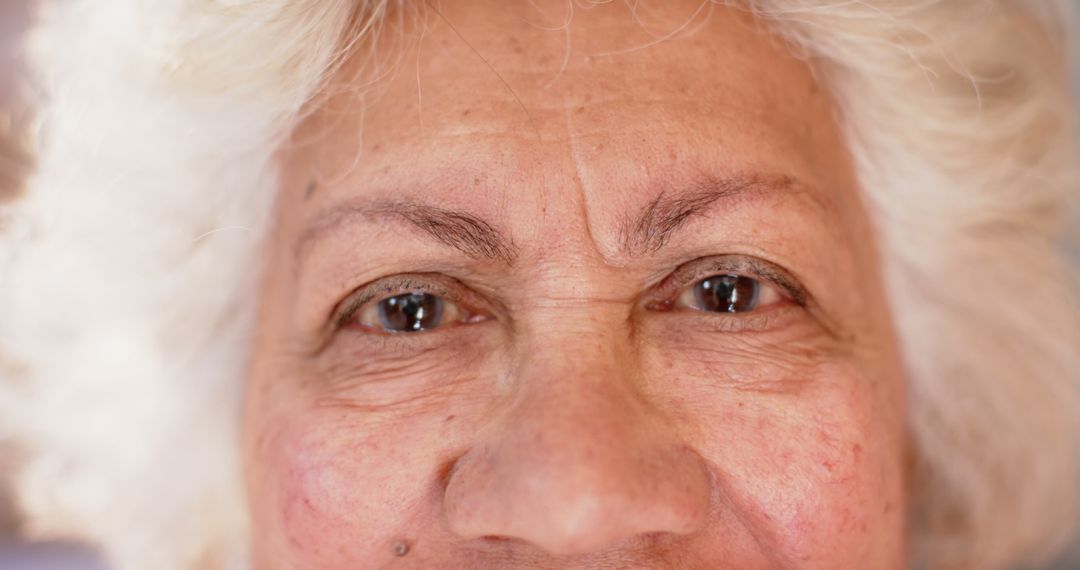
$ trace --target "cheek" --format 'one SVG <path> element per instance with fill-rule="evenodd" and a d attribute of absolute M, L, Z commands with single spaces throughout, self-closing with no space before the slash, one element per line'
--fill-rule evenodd
<path fill-rule="evenodd" d="M 273 536 L 277 551 L 285 551 L 291 567 L 352 568 L 384 558 L 390 559 L 397 543 L 406 539 L 401 530 L 409 520 L 423 518 L 413 515 L 427 508 L 428 485 L 421 474 L 427 472 L 422 443 L 402 431 L 333 421 L 316 415 L 285 426 L 266 442 L 264 462 L 255 469 L 260 472 L 263 492 L 256 509 L 256 535 Z M 413 524 L 408 531 L 417 532 Z"/>
<path fill-rule="evenodd" d="M 716 517 L 734 517 L 766 551 L 775 553 L 779 560 L 801 568 L 892 568 L 903 556 L 902 425 L 895 420 L 903 405 L 895 390 L 881 389 L 902 382 L 893 368 L 843 360 L 833 352 L 807 359 L 765 350 L 753 356 L 745 348 L 723 355 L 723 366 L 701 356 L 663 359 L 667 380 L 652 386 L 671 409 L 672 417 L 687 418 L 688 438 L 712 466 L 718 491 Z"/>
<path fill-rule="evenodd" d="M 882 423 L 874 420 L 874 402 L 864 388 L 829 384 L 806 389 L 791 401 L 792 395 L 756 395 L 729 405 L 719 433 L 731 436 L 713 444 L 708 451 L 720 467 L 723 491 L 765 539 L 789 560 L 812 563 L 864 565 L 867 557 L 889 546 L 883 543 L 896 539 L 902 526 L 898 442 Z"/>

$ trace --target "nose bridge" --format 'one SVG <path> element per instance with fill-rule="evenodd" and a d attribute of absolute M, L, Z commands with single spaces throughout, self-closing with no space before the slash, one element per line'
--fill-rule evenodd
<path fill-rule="evenodd" d="M 540 395 L 559 390 L 581 390 L 590 393 L 627 396 L 640 382 L 637 356 L 633 348 L 632 332 L 627 324 L 626 310 L 619 301 L 592 298 L 587 300 L 559 301 L 533 310 L 534 315 L 522 328 L 516 358 L 517 372 L 515 382 L 521 390 Z"/>
<path fill-rule="evenodd" d="M 610 466 L 604 463 L 627 461 L 626 449 L 647 444 L 646 437 L 661 421 L 637 395 L 636 365 L 632 354 L 610 341 L 576 338 L 558 345 L 537 347 L 523 355 L 518 365 L 516 396 L 509 410 L 515 428 L 506 435 L 524 440 L 517 443 L 531 445 L 529 460 L 542 463 L 561 463 L 561 470 L 603 470 Z M 611 446 L 610 442 L 621 442 L 620 447 Z"/>
<path fill-rule="evenodd" d="M 616 542 L 649 533 L 690 533 L 701 523 L 708 508 L 709 482 L 699 458 L 678 440 L 661 419 L 636 393 L 636 362 L 627 344 L 595 330 L 595 323 L 577 323 L 557 332 L 550 329 L 532 331 L 525 336 L 534 338 L 518 355 L 513 379 L 515 396 L 486 432 L 458 462 L 446 487 L 446 507 L 453 531 L 467 538 L 494 536 L 516 538 L 557 554 L 582 553 L 600 550 Z"/>
<path fill-rule="evenodd" d="M 572 307 L 562 306 L 540 312 L 525 332 L 517 358 L 513 388 L 516 393 L 508 409 L 509 416 L 513 417 L 515 430 L 506 433 L 525 440 L 538 452 L 530 455 L 534 461 L 563 462 L 563 468 L 596 469 L 605 461 L 625 461 L 623 450 L 646 444 L 647 436 L 663 430 L 659 414 L 648 406 L 638 392 L 640 367 L 627 330 L 621 327 L 619 311 L 595 308 L 591 315 L 582 315 Z M 618 448 L 602 444 L 620 440 L 624 444 Z"/>

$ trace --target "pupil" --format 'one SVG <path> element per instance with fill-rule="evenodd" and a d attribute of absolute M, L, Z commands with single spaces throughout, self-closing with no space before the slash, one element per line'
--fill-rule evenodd
<path fill-rule="evenodd" d="M 757 281 L 751 278 L 737 275 L 720 275 L 703 279 L 695 288 L 695 297 L 702 310 L 717 312 L 726 312 L 733 313 L 753 310 L 757 306 L 759 291 L 759 285 Z"/>
<path fill-rule="evenodd" d="M 413 332 L 425 330 L 438 326 L 441 320 L 443 309 L 443 300 L 436 296 L 424 293 L 408 293 L 388 298 L 380 302 L 378 306 L 379 316 L 382 326 L 390 332 Z"/>

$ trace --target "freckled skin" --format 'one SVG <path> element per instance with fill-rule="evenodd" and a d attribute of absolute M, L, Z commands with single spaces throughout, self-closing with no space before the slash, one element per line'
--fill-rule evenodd
<path fill-rule="evenodd" d="M 691 2 L 643 3 L 636 21 L 620 2 L 579 9 L 565 30 L 565 2 L 442 1 L 421 35 L 413 21 L 386 27 L 402 34 L 373 53 L 360 54 L 330 82 L 335 95 L 320 104 L 280 154 L 284 182 L 249 375 L 244 438 L 255 566 L 261 569 L 500 568 L 904 569 L 904 387 L 869 224 L 825 89 L 815 83 L 808 69 L 738 11 Z M 650 306 L 676 270 L 714 255 L 760 258 L 794 277 L 810 296 L 805 307 L 787 300 L 740 316 Z M 467 210 L 510 238 L 514 263 L 470 257 L 401 223 L 348 223 L 296 254 L 298 241 L 317 214 L 344 200 L 422 200 L 438 208 Z M 334 309 L 364 286 L 401 273 L 435 280 L 449 298 L 483 318 L 417 334 L 380 335 L 334 324 Z M 691 218 L 656 251 L 627 252 L 626 222 L 664 193 L 677 194 L 707 178 L 749 173 L 800 181 L 785 190 L 733 199 Z M 347 89 L 364 60 L 398 61 L 398 70 L 361 89 Z M 654 42 L 697 13 L 693 32 Z"/>

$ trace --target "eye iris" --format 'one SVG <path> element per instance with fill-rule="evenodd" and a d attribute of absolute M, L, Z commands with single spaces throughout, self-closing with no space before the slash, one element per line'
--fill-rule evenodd
<path fill-rule="evenodd" d="M 754 279 L 738 275 L 719 275 L 704 279 L 695 286 L 694 291 L 695 298 L 702 310 L 717 312 L 743 312 L 752 310 L 757 306 L 760 289 L 759 283 Z"/>
<path fill-rule="evenodd" d="M 378 312 L 381 325 L 387 330 L 393 332 L 414 332 L 430 329 L 439 325 L 443 314 L 444 302 L 440 297 L 424 293 L 409 293 L 388 298 L 378 303 Z"/>

